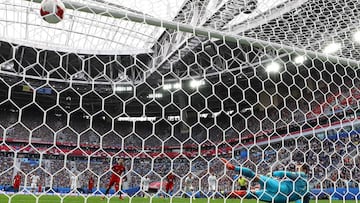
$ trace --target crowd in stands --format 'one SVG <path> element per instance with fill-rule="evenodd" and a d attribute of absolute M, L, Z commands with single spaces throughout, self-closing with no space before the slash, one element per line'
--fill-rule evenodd
<path fill-rule="evenodd" d="M 240 164 L 256 171 L 260 174 L 266 174 L 270 171 L 281 170 L 295 170 L 295 163 L 301 163 L 305 161 L 311 168 L 310 177 L 311 188 L 349 187 L 360 187 L 359 166 L 360 156 L 358 155 L 360 139 L 359 134 L 355 134 L 350 137 L 343 137 L 336 140 L 332 140 L 328 139 L 320 140 L 316 138 L 306 137 L 299 139 L 290 139 L 282 143 L 281 142 L 273 143 L 269 146 L 254 146 L 236 151 L 235 157 L 231 159 L 229 155 L 223 155 L 233 161 L 233 163 Z M 128 187 L 139 187 L 142 178 L 147 174 L 152 182 L 166 180 L 166 176 L 171 170 L 176 176 L 175 191 L 179 191 L 183 185 L 184 177 L 190 172 L 196 176 L 194 184 L 199 191 L 207 192 L 208 188 L 207 178 L 210 172 L 215 172 L 218 182 L 218 191 L 230 191 L 237 187 L 232 178 L 236 173 L 232 171 L 224 171 L 223 165 L 218 158 L 208 157 L 200 157 L 193 159 L 183 156 L 175 159 L 165 158 L 140 158 L 126 159 L 125 163 L 127 170 L 125 176 L 127 177 Z M 82 187 L 86 188 L 88 177 L 93 176 L 98 187 L 105 188 L 108 183 L 111 172 L 109 171 L 111 164 L 111 160 L 106 158 L 98 158 L 88 159 L 84 157 L 68 157 L 67 160 L 63 157 L 59 156 L 48 157 L 40 162 L 37 157 L 27 158 L 29 155 L 23 154 L 21 158 L 17 158 L 21 161 L 19 168 L 23 175 L 27 180 L 27 184 L 30 185 L 30 176 L 35 173 L 40 175 L 42 184 L 49 188 L 66 187 L 70 187 L 70 178 L 71 174 L 75 174 L 79 176 L 80 183 Z M 6 164 L 0 165 L 0 185 L 11 184 L 13 173 L 15 168 L 14 159 L 11 155 L 4 156 L 5 152 L 0 158 L 1 162 Z M 241 155 L 244 150 L 248 151 L 245 156 Z"/>
<path fill-rule="evenodd" d="M 149 121 L 134 125 L 132 122 L 121 122 L 114 120 L 104 119 L 100 116 L 94 117 L 91 126 L 89 119 L 75 112 L 71 114 L 55 114 L 50 111 L 46 114 L 46 119 L 42 119 L 45 115 L 39 115 L 39 118 L 34 119 L 32 112 L 27 111 L 22 113 L 20 121 L 19 118 L 19 112 L 2 110 L 0 116 L 0 123 L 2 132 L 6 128 L 6 137 L 9 139 L 20 139 L 31 136 L 31 140 L 53 143 L 54 141 L 62 143 L 77 143 L 80 134 L 79 142 L 85 144 L 102 145 L 104 148 L 109 147 L 121 147 L 121 145 L 127 146 L 142 147 L 143 144 L 147 146 L 158 146 L 160 141 L 164 142 L 164 145 L 171 146 L 178 146 L 184 139 L 184 134 L 181 125 L 175 125 L 172 129 L 166 121 L 161 121 L 154 125 Z M 277 107 L 254 110 L 252 115 L 248 117 L 232 123 L 233 127 L 224 132 L 217 125 L 207 132 L 206 124 L 200 120 L 201 125 L 193 126 L 191 130 L 191 138 L 198 143 L 208 140 L 215 142 L 219 142 L 223 140 L 223 136 L 227 140 L 243 138 L 252 135 L 256 135 L 281 129 L 289 132 L 289 128 L 301 126 L 314 120 L 318 121 L 319 118 L 329 119 L 338 114 L 345 114 L 350 110 L 354 115 L 358 109 L 360 97 L 360 90 L 356 87 L 360 84 L 356 84 L 352 88 L 337 90 L 331 93 L 325 87 L 315 92 L 305 92 L 302 98 L 296 100 L 291 97 L 286 98 Z M 175 139 L 168 139 L 171 133 Z M 188 131 L 185 139 L 190 136 Z M 314 98 L 308 101 L 304 98 Z M 226 132 L 221 136 L 218 135 Z"/>
<path fill-rule="evenodd" d="M 12 167 L 10 167 L 14 165 L 14 157 L 10 155 L 8 156 L 0 156 L 1 163 L 0 166 L 0 185 L 8 185 L 12 183 L 12 178 L 14 175 L 14 168 Z"/>

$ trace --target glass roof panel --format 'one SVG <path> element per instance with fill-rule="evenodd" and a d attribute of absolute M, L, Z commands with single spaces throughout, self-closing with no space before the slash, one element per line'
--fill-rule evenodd
<path fill-rule="evenodd" d="M 23 0 L 5 0 L 0 6 L 0 38 L 10 42 L 46 49 L 51 49 L 61 51 L 83 53 L 112 54 L 148 53 L 156 40 L 165 29 L 148 25 L 110 17 L 68 9 L 66 11 L 65 19 L 57 24 L 49 24 L 42 20 L 39 12 L 40 4 Z M 94 5 L 105 8 L 118 9 L 128 12 L 151 16 L 165 20 L 171 20 L 177 13 L 184 1 L 152 0 L 109 0 L 105 1 L 101 0 L 80 0 L 79 2 L 88 5 Z"/>

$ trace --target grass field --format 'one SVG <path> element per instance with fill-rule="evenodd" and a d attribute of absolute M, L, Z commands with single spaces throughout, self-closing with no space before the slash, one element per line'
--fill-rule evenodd
<path fill-rule="evenodd" d="M 81 196 L 77 197 L 71 196 L 64 197 L 43 195 L 35 197 L 30 195 L 14 195 L 10 196 L 0 195 L 0 203 L 37 203 L 35 202 L 42 203 L 99 203 L 104 202 L 117 203 L 171 203 L 169 202 L 176 203 L 190 203 L 190 200 L 185 198 L 173 198 L 171 202 L 169 198 L 143 198 L 135 197 L 130 199 L 126 198 L 123 200 L 119 200 L 118 198 L 114 197 L 108 200 L 106 199 L 102 201 L 99 196 L 86 198 Z M 256 200 L 250 200 L 230 199 L 225 200 L 221 199 L 210 200 L 202 198 L 199 198 L 192 201 L 192 203 L 225 203 L 223 202 L 230 203 L 256 203 Z M 354 203 L 357 201 L 351 201 L 319 200 L 317 202 L 321 203 L 325 203 L 329 202 L 336 203 L 344 202 L 349 203 Z M 312 201 L 310 202 L 314 203 L 317 201 Z"/>

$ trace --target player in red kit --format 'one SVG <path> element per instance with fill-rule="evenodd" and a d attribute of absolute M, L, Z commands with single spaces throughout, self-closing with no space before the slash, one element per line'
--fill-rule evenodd
<path fill-rule="evenodd" d="M 123 159 L 119 159 L 118 163 L 112 167 L 112 174 L 110 178 L 110 182 L 105 192 L 105 196 L 102 197 L 102 200 L 104 200 L 106 195 L 110 192 L 109 191 L 114 184 L 115 186 L 115 191 L 118 192 L 120 187 L 121 182 L 121 178 L 120 178 L 123 172 L 124 174 L 125 170 L 124 161 Z M 119 198 L 122 199 L 121 192 Z"/>
<path fill-rule="evenodd" d="M 39 183 L 38 188 L 38 192 L 41 193 L 42 191 L 42 185 L 43 184 Z"/>
<path fill-rule="evenodd" d="M 90 176 L 88 183 L 88 193 L 92 193 L 93 188 L 94 186 L 94 180 L 92 176 Z"/>
<path fill-rule="evenodd" d="M 170 172 L 168 176 L 167 177 L 166 192 L 167 194 L 172 195 L 169 193 L 172 193 L 174 188 L 174 186 L 175 176 Z"/>
<path fill-rule="evenodd" d="M 21 179 L 20 172 L 16 172 L 18 173 L 14 176 L 13 184 L 14 192 L 18 192 L 20 187 L 21 181 Z"/>

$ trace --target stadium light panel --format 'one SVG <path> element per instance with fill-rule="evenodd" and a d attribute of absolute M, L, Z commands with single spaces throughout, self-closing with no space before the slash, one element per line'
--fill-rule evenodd
<path fill-rule="evenodd" d="M 83 119 L 84 118 L 89 120 L 90 118 L 90 116 L 88 115 L 83 115 Z"/>
<path fill-rule="evenodd" d="M 144 116 L 140 117 L 118 117 L 117 120 L 120 121 L 127 121 L 131 122 L 142 121 L 156 121 L 156 117 L 149 117 Z"/>
<path fill-rule="evenodd" d="M 173 89 L 181 89 L 181 83 L 174 83 L 173 85 Z"/>
<path fill-rule="evenodd" d="M 14 62 L 12 61 L 9 62 L 1 65 L 1 70 L 8 71 L 14 71 Z"/>
<path fill-rule="evenodd" d="M 281 68 L 280 64 L 276 62 L 273 62 L 269 64 L 266 66 L 266 72 L 270 73 L 271 72 L 275 72 L 273 73 L 278 72 L 279 72 L 280 68 Z"/>
<path fill-rule="evenodd" d="M 294 63 L 297 64 L 302 64 L 307 60 L 306 56 L 302 55 L 298 55 L 300 56 L 296 56 L 294 59 Z"/>
<path fill-rule="evenodd" d="M 190 83 L 190 87 L 193 88 L 197 88 L 205 84 L 205 81 L 203 80 L 192 80 Z"/>
<path fill-rule="evenodd" d="M 168 116 L 167 119 L 169 121 L 179 121 L 180 120 L 180 116 Z"/>
<path fill-rule="evenodd" d="M 358 31 L 356 31 L 353 35 L 353 41 L 357 43 L 360 43 L 360 30 Z"/>
<path fill-rule="evenodd" d="M 179 83 L 171 83 L 173 84 L 170 83 L 168 84 L 164 84 L 163 87 L 164 91 L 165 90 L 180 89 L 181 88 L 181 84 Z"/>
<path fill-rule="evenodd" d="M 337 52 L 339 49 L 340 51 L 341 45 L 342 44 L 338 43 L 332 42 L 334 43 L 329 44 L 323 49 L 323 53 L 326 54 L 331 54 Z"/>
<path fill-rule="evenodd" d="M 130 86 L 116 86 L 115 88 L 115 92 L 130 92 L 134 89 Z"/>
<path fill-rule="evenodd" d="M 154 94 L 150 94 L 146 97 L 148 98 L 152 98 L 150 99 L 157 98 L 162 98 L 163 96 L 164 95 L 160 93 L 156 93 Z"/>
<path fill-rule="evenodd" d="M 168 90 L 172 89 L 172 85 L 170 84 L 164 84 L 163 87 L 164 90 Z"/>

